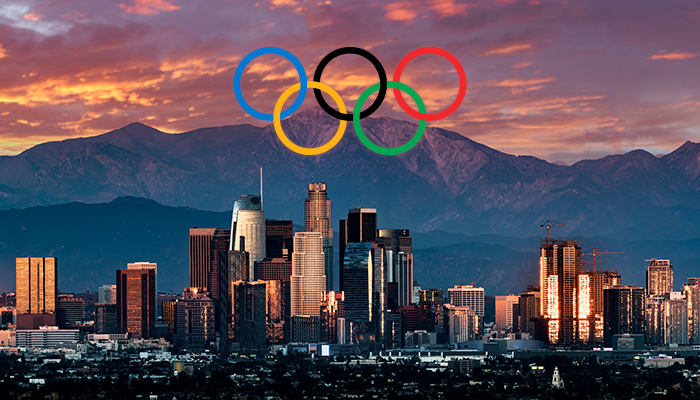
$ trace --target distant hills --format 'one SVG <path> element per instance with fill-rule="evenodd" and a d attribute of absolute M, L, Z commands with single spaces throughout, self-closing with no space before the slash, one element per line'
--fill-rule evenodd
<path fill-rule="evenodd" d="M 124 268 L 127 262 L 142 261 L 157 262 L 159 267 L 159 290 L 180 292 L 188 283 L 188 229 L 192 227 L 229 227 L 231 213 L 202 211 L 191 208 L 163 206 L 152 200 L 132 197 L 120 197 L 108 203 L 93 204 L 73 203 L 51 206 L 38 206 L 25 209 L 0 211 L 0 292 L 14 290 L 14 257 L 33 256 L 54 256 L 59 258 L 59 289 L 63 291 L 96 291 L 99 285 L 115 283 L 115 270 Z M 474 281 L 491 295 L 517 293 L 528 285 L 539 283 L 538 258 L 539 237 L 520 238 L 495 235 L 468 236 L 441 231 L 433 231 L 425 233 L 413 232 L 415 277 L 423 288 L 445 288 Z M 652 240 L 632 241 L 602 237 L 578 238 L 585 250 L 595 247 L 627 251 L 625 255 L 605 256 L 598 269 L 619 269 L 623 275 L 623 283 L 643 285 L 645 257 L 670 258 L 674 264 L 676 288 L 680 288 L 687 276 L 700 276 L 700 239 L 684 240 Z"/>
<path fill-rule="evenodd" d="M 148 198 L 165 205 L 192 207 L 203 210 L 228 211 L 238 194 L 258 192 L 259 166 L 264 167 L 266 211 L 276 217 L 302 221 L 306 184 L 313 181 L 326 181 L 333 204 L 333 221 L 343 217 L 347 209 L 356 206 L 377 207 L 381 226 L 409 228 L 416 232 L 440 230 L 468 235 L 493 234 L 521 237 L 539 235 L 539 224 L 550 218 L 567 224 L 556 231 L 557 235 L 605 236 L 633 240 L 684 239 L 700 237 L 700 144 L 689 142 L 661 158 L 641 150 L 563 166 L 529 156 L 512 156 L 484 146 L 454 132 L 430 127 L 417 147 L 400 156 L 380 156 L 362 147 L 350 126 L 336 148 L 321 156 L 301 156 L 282 146 L 271 127 L 245 125 L 205 128 L 180 134 L 167 134 L 142 124 L 135 123 L 100 136 L 41 144 L 16 156 L 0 156 L 0 209 L 62 204 L 77 201 L 88 203 L 108 202 L 123 195 Z M 338 123 L 318 108 L 296 113 L 282 123 L 289 138 L 302 146 L 316 146 L 326 141 L 335 131 Z M 381 146 L 397 146 L 415 133 L 416 124 L 387 118 L 367 118 L 362 121 L 366 134 Z"/>

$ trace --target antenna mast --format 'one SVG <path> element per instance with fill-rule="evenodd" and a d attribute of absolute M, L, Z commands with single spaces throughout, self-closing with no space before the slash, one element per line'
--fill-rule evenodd
<path fill-rule="evenodd" d="M 260 168 L 260 193 L 261 207 L 261 211 L 263 208 L 263 169 L 261 165 Z"/>

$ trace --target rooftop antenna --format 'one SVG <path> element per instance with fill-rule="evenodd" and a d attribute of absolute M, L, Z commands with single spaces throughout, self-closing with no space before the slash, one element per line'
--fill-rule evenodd
<path fill-rule="evenodd" d="M 263 169 L 261 165 L 260 168 L 260 193 L 261 207 L 261 211 L 263 208 Z"/>

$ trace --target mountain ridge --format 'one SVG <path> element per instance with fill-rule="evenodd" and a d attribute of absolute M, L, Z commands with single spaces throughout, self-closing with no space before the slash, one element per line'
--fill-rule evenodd
<path fill-rule="evenodd" d="M 428 128 L 420 142 L 413 149 L 399 156 L 382 156 L 365 149 L 349 126 L 338 146 L 319 156 L 302 156 L 290 151 L 279 141 L 271 125 L 259 127 L 248 124 L 203 128 L 176 134 L 165 133 L 137 122 L 101 135 L 41 144 L 14 156 L 0 158 L 0 209 L 65 203 L 75 201 L 90 203 L 108 202 L 123 195 L 150 198 L 162 204 L 218 211 L 229 210 L 237 195 L 259 191 L 259 167 L 264 167 L 266 206 L 269 212 L 282 218 L 301 220 L 301 211 L 288 205 L 303 202 L 307 182 L 326 181 L 333 206 L 333 221 L 344 217 L 346 209 L 356 206 L 376 207 L 385 225 L 403 227 L 423 232 L 437 229 L 474 235 L 493 233 L 518 236 L 534 235 L 540 223 L 551 218 L 566 223 L 562 234 L 615 235 L 637 239 L 666 235 L 677 239 L 693 235 L 700 219 L 700 145 L 689 141 L 661 158 L 640 150 L 562 166 L 531 156 L 511 155 L 479 143 L 457 133 L 439 128 Z M 336 133 L 338 122 L 319 108 L 310 108 L 281 122 L 287 136 L 301 146 L 317 146 Z M 383 147 L 405 143 L 415 132 L 416 124 L 385 117 L 362 119 L 363 129 L 370 139 Z"/>

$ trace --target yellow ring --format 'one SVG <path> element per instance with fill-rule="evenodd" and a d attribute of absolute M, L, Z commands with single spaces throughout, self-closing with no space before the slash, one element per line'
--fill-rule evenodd
<path fill-rule="evenodd" d="M 285 101 L 294 93 L 300 90 L 300 83 L 297 83 L 286 90 L 280 97 L 275 105 L 273 113 L 273 123 L 275 131 L 281 142 L 291 150 L 299 154 L 306 155 L 319 155 L 333 148 L 341 139 L 345 131 L 347 121 L 341 120 L 336 134 L 329 142 L 319 147 L 313 148 L 307 148 L 296 145 L 289 139 L 283 131 L 281 124 L 280 115 Z M 345 113 L 346 109 L 342 99 L 337 92 L 327 85 L 316 81 L 307 81 L 307 88 L 319 89 L 329 94 L 336 103 L 341 113 Z"/>

